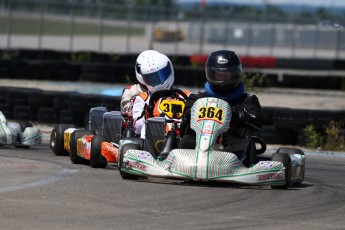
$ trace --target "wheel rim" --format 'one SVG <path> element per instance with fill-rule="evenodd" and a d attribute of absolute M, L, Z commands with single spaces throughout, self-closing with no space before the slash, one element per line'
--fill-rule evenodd
<path fill-rule="evenodd" d="M 56 133 L 54 130 L 51 135 L 50 142 L 51 149 L 52 148 L 54 148 L 56 144 Z"/>

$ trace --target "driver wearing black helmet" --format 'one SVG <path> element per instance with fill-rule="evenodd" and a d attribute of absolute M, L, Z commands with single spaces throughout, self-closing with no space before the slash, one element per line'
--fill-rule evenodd
<path fill-rule="evenodd" d="M 186 110 L 183 123 L 181 129 L 183 137 L 179 143 L 179 148 L 184 149 L 194 149 L 196 144 L 195 139 L 195 132 L 190 127 L 190 109 L 195 101 L 200 98 L 207 97 L 214 97 L 222 99 L 228 102 L 232 108 L 232 117 L 230 127 L 226 133 L 224 133 L 221 139 L 221 143 L 224 147 L 223 151 L 234 153 L 245 166 L 249 167 L 255 162 L 256 154 L 255 142 L 251 137 L 255 131 L 261 130 L 262 126 L 262 113 L 260 104 L 257 96 L 245 92 L 244 85 L 241 80 L 242 66 L 239 58 L 235 52 L 227 50 L 219 50 L 210 54 L 206 62 L 205 70 L 207 81 L 204 88 L 204 92 L 199 92 L 196 94 L 191 94 L 188 99 L 186 105 Z"/>

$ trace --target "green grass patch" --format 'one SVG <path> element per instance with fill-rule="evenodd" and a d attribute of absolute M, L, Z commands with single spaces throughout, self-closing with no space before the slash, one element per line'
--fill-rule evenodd
<path fill-rule="evenodd" d="M 29 18 L 19 18 L 13 17 L 11 21 L 11 34 L 18 35 L 36 35 L 40 32 L 40 27 L 42 26 L 44 36 L 45 35 L 69 35 L 72 30 L 70 22 L 66 22 L 48 19 L 44 19 L 43 24 L 41 25 L 39 19 Z M 75 22 L 73 25 L 73 30 L 75 35 L 99 35 L 100 25 L 91 23 L 85 23 Z M 102 28 L 102 35 L 126 35 L 127 31 L 125 26 L 116 26 L 104 25 Z M 0 15 L 0 34 L 6 34 L 8 31 L 8 19 Z M 140 35 L 144 34 L 144 29 L 135 28 L 131 28 L 130 33 L 132 35 Z"/>

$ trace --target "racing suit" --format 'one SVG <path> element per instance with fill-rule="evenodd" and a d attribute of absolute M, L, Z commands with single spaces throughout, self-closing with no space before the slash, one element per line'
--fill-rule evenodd
<path fill-rule="evenodd" d="M 135 84 L 131 85 L 124 88 L 122 92 L 121 103 L 120 101 L 121 110 L 122 114 L 131 114 L 132 112 L 132 98 L 140 93 L 145 92 L 148 90 L 146 86 L 138 83 Z"/>
<path fill-rule="evenodd" d="M 260 104 L 258 99 L 255 95 L 251 95 L 247 93 L 243 93 L 240 97 L 235 100 L 226 100 L 230 105 L 232 109 L 232 117 L 228 131 L 224 133 L 220 139 L 221 144 L 225 147 L 223 151 L 235 153 L 243 164 L 248 167 L 253 164 L 256 158 L 256 154 L 255 141 L 249 137 L 256 131 L 260 131 L 262 127 L 262 113 Z M 179 143 L 179 148 L 184 149 L 194 149 L 196 144 L 195 139 L 195 132 L 190 127 L 190 109 L 195 101 L 200 98 L 207 97 L 206 92 L 201 92 L 199 93 L 190 95 L 186 103 L 186 110 L 181 127 L 181 140 Z"/>

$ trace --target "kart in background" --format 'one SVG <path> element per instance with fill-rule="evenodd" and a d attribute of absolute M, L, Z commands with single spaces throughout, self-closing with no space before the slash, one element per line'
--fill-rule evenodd
<path fill-rule="evenodd" d="M 194 150 L 188 149 L 173 149 L 164 160 L 155 158 L 151 152 L 142 150 L 138 144 L 132 142 L 128 142 L 121 145 L 119 161 L 119 167 L 120 173 L 123 179 L 136 179 L 140 177 L 153 177 L 170 178 L 195 181 L 213 181 L 235 183 L 249 185 L 268 185 L 274 188 L 287 188 L 293 185 L 302 183 L 304 178 L 305 168 L 305 155 L 300 149 L 292 148 L 280 148 L 272 155 L 271 159 L 259 161 L 255 164 L 248 168 L 244 166 L 234 153 L 220 151 L 216 143 L 217 137 L 228 129 L 231 118 L 231 109 L 228 103 L 220 99 L 210 97 L 197 100 L 194 104 L 191 110 L 191 127 L 196 133 L 196 147 Z M 265 144 L 261 143 L 263 149 L 265 149 Z M 146 124 L 150 127 L 150 121 Z"/>
<path fill-rule="evenodd" d="M 86 163 L 90 163 L 91 167 L 96 168 L 102 168 L 106 167 L 108 162 L 114 163 L 118 162 L 118 143 L 122 132 L 128 132 L 126 127 L 130 127 L 131 121 L 131 117 L 125 117 L 118 111 L 113 111 L 107 112 L 106 107 L 95 107 L 90 109 L 89 122 L 87 130 L 78 129 L 74 126 L 66 124 L 57 124 L 52 131 L 50 145 L 55 155 L 69 155 L 73 164 Z"/>
<path fill-rule="evenodd" d="M 118 111 L 112 111 L 103 113 L 103 119 L 101 133 L 96 135 L 90 134 L 86 135 L 81 131 L 76 130 L 72 132 L 70 140 L 70 156 L 73 163 L 81 163 L 86 160 L 90 162 L 91 167 L 96 168 L 102 168 L 106 167 L 108 163 L 118 163 L 119 143 L 123 140 L 127 140 L 134 141 L 143 147 L 143 140 L 134 134 L 133 123 L 133 119 L 131 116 L 127 116 Z M 175 100 L 166 99 L 161 101 L 166 111 L 166 106 L 169 106 L 170 110 L 166 112 L 166 117 L 171 119 L 172 122 L 180 119 L 182 115 L 186 96 L 184 92 L 176 89 L 176 90 L 161 91 L 151 95 L 151 98 L 149 102 L 149 107 L 153 105 L 153 101 L 164 96 L 168 98 L 172 95 L 179 95 L 183 94 L 185 98 L 179 98 Z M 95 111 L 95 112 L 90 111 L 90 121 L 94 120 L 93 114 L 100 114 Z M 159 148 L 157 154 L 165 147 L 160 145 L 155 147 L 155 149 Z M 172 131 L 171 126 L 167 126 L 166 129 Z M 163 137 L 167 134 L 164 130 Z M 176 148 L 177 146 L 177 140 L 176 142 Z"/>
<path fill-rule="evenodd" d="M 13 145 L 18 148 L 28 148 L 32 146 L 41 144 L 42 136 L 41 132 L 39 128 L 35 127 L 29 122 L 8 122 L 2 112 L 0 110 L 0 146 L 5 145 Z"/>

